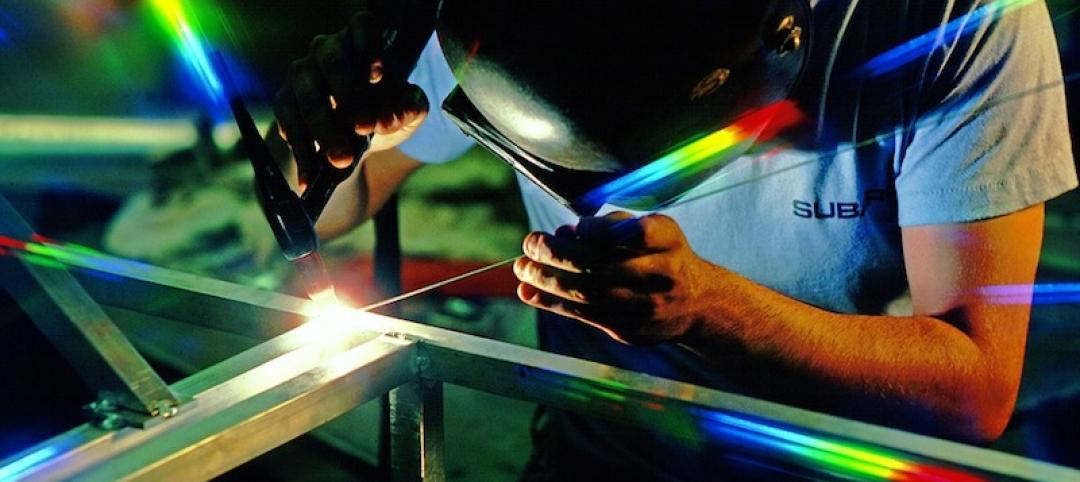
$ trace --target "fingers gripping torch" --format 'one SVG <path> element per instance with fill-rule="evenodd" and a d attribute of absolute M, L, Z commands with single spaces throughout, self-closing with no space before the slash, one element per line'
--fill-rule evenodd
<path fill-rule="evenodd" d="M 328 162 L 316 163 L 320 167 L 313 177 L 311 185 L 299 197 L 292 189 L 278 166 L 236 88 L 220 55 L 214 55 L 223 82 L 226 95 L 240 132 L 242 145 L 247 153 L 255 173 L 255 187 L 259 204 L 285 257 L 297 268 L 310 299 L 335 299 L 336 295 L 331 277 L 319 252 L 319 240 L 314 226 L 338 184 L 348 178 L 359 164 L 369 145 L 370 138 L 356 136 L 353 145 L 354 156 L 351 165 L 344 169 L 333 168 Z M 434 29 L 434 17 L 438 2 L 434 0 L 404 0 L 390 13 L 391 25 L 384 33 L 381 58 L 383 65 L 383 82 L 395 82 L 403 85 L 416 63 L 424 45 Z"/>

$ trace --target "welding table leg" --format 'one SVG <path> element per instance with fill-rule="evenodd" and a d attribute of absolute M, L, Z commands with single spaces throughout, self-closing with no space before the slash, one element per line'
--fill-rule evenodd
<path fill-rule="evenodd" d="M 443 403 L 443 388 L 441 382 L 419 380 L 399 387 L 390 392 L 391 438 L 391 453 L 394 482 L 443 482 L 445 478 L 444 464 Z"/>

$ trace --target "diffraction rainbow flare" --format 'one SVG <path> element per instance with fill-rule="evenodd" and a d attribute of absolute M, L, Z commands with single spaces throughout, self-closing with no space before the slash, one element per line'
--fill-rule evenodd
<path fill-rule="evenodd" d="M 611 200 L 647 196 L 683 178 L 721 167 L 746 152 L 752 144 L 770 141 L 781 132 L 801 122 L 803 117 L 795 102 L 790 100 L 783 100 L 766 106 L 743 115 L 731 125 L 693 140 L 672 150 L 654 161 L 611 181 L 587 193 L 584 197 L 587 204 L 599 206 Z"/>
<path fill-rule="evenodd" d="M 209 52 L 197 23 L 192 21 L 180 0 L 151 0 L 150 4 L 155 14 L 161 21 L 188 69 L 199 82 L 205 92 L 212 102 L 217 105 L 226 105 L 226 100 L 223 85 L 211 62 Z"/>

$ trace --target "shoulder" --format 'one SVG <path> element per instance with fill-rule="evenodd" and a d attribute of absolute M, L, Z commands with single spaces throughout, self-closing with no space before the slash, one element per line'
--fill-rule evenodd
<path fill-rule="evenodd" d="M 447 162 L 460 156 L 474 144 L 442 111 L 441 106 L 446 97 L 456 88 L 457 83 L 442 52 L 437 36 L 433 34 L 425 47 L 409 80 L 421 88 L 425 93 L 429 103 L 429 115 L 414 134 L 400 146 L 400 150 L 408 156 L 427 164 Z"/>

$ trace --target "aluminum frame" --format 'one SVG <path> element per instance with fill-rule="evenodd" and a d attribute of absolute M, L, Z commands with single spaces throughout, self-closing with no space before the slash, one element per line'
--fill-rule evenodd
<path fill-rule="evenodd" d="M 394 390 L 394 476 L 397 481 L 442 480 L 441 383 L 450 383 L 585 414 L 618 420 L 786 467 L 815 478 L 852 477 L 819 459 L 798 456 L 781 444 L 754 443 L 755 429 L 759 440 L 779 434 L 787 444 L 848 444 L 873 450 L 870 459 L 835 452 L 886 471 L 924 468 L 967 477 L 971 480 L 1080 480 L 1080 471 L 1020 457 L 777 404 L 375 314 L 359 313 L 311 319 L 316 309 L 305 300 L 102 256 L 88 256 L 56 246 L 86 289 L 108 307 L 137 311 L 253 337 L 294 329 L 171 386 L 173 390 L 196 401 L 171 420 L 147 430 L 124 429 L 111 433 L 89 426 L 79 427 L 0 463 L 0 481 L 7 476 L 23 480 L 204 480 L 240 464 L 367 400 Z"/>
<path fill-rule="evenodd" d="M 105 426 L 133 425 L 144 426 L 158 422 L 174 413 L 180 401 L 117 327 L 107 314 L 66 269 L 45 267 L 30 262 L 27 256 L 0 256 L 0 284 L 15 300 L 41 331 L 66 358 L 69 363 L 99 398 L 87 407 Z M 7 199 L 0 194 L 0 239 L 31 241 L 34 233 Z"/>

